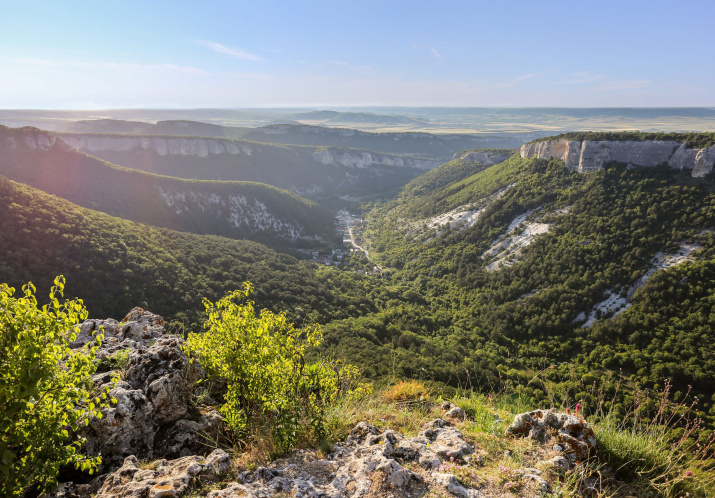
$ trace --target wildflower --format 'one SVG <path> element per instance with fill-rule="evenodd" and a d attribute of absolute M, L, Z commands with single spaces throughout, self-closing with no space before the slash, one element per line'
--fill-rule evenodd
<path fill-rule="evenodd" d="M 575 407 L 575 413 L 578 417 L 581 408 L 581 404 L 579 403 L 577 403 Z"/>
<path fill-rule="evenodd" d="M 692 478 L 693 474 L 693 472 L 689 470 L 687 472 L 686 470 L 685 477 L 688 478 Z"/>
<path fill-rule="evenodd" d="M 567 415 L 568 413 L 570 416 L 570 408 L 567 407 L 565 411 Z"/>

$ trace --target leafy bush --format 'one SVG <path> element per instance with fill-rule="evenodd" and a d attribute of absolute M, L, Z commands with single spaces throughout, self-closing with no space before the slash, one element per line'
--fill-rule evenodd
<path fill-rule="evenodd" d="M 349 391 L 358 372 L 354 367 L 325 362 L 306 362 L 306 352 L 320 345 L 322 333 L 319 327 L 314 326 L 298 329 L 288 322 L 286 316 L 265 310 L 256 316 L 253 302 L 248 299 L 253 287 L 246 282 L 243 289 L 235 291 L 215 303 L 204 300 L 208 317 L 205 326 L 207 330 L 204 334 L 190 333 L 186 344 L 187 350 L 197 356 L 209 379 L 226 384 L 225 402 L 220 409 L 229 427 L 243 437 L 252 432 L 261 432 L 266 424 L 270 426 L 277 452 L 287 451 L 297 443 L 301 426 L 308 423 L 318 435 L 323 429 L 323 418 L 325 406 L 340 393 Z"/>
<path fill-rule="evenodd" d="M 95 393 L 91 376 L 96 368 L 93 362 L 96 344 L 76 351 L 69 348 L 69 343 L 75 340 L 78 324 L 88 316 L 81 300 L 60 302 L 58 297 L 62 297 L 65 281 L 63 277 L 57 277 L 50 293 L 50 303 L 38 309 L 34 286 L 28 284 L 23 287 L 24 297 L 14 298 L 15 289 L 0 283 L 0 496 L 20 495 L 28 487 L 35 484 L 40 490 L 50 488 L 55 482 L 60 466 L 70 464 L 84 471 L 92 472 L 101 461 L 99 457 L 90 458 L 78 453 L 84 440 L 73 436 L 80 426 L 85 425 L 90 418 L 102 416 L 101 409 L 109 404 L 107 392 Z"/>

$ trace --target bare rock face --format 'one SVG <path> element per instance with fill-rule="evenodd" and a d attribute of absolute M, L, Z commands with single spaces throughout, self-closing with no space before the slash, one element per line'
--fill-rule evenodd
<path fill-rule="evenodd" d="M 104 411 L 102 419 L 95 419 L 84 431 L 83 436 L 87 439 L 86 449 L 92 455 L 102 454 L 104 469 L 117 468 L 130 454 L 142 459 L 167 458 L 206 453 L 211 450 L 205 444 L 205 436 L 216 437 L 222 422 L 220 415 L 213 409 L 200 410 L 189 403 L 198 373 L 182 350 L 183 338 L 165 333 L 163 318 L 139 308 L 134 308 L 120 323 L 113 319 L 84 321 L 72 347 L 81 347 L 100 332 L 104 334 L 104 340 L 96 356 L 110 366 L 110 371 L 94 374 L 95 384 L 101 386 L 111 383 L 112 377 L 118 374 L 121 380 L 112 387 L 110 394 L 118 402 Z M 120 356 L 125 357 L 125 364 L 120 367 L 113 362 Z M 121 372 L 111 370 L 111 368 L 122 368 Z"/>
<path fill-rule="evenodd" d="M 692 177 L 702 177 L 711 172 L 715 163 L 715 146 L 701 149 L 688 148 L 686 144 L 674 141 L 588 141 L 549 140 L 529 143 L 520 147 L 519 152 L 522 158 L 562 159 L 570 169 L 583 173 L 599 170 L 608 162 L 617 162 L 636 166 L 651 167 L 666 164 L 672 168 L 691 170 Z"/>
<path fill-rule="evenodd" d="M 576 462 L 585 460 L 596 447 L 596 439 L 595 434 L 586 420 L 579 416 L 567 413 L 555 412 L 548 410 L 537 410 L 516 415 L 512 423 L 507 429 L 505 434 L 531 438 L 545 444 L 553 439 L 560 450 L 573 466 Z M 560 466 L 563 462 L 553 463 Z"/>
<path fill-rule="evenodd" d="M 212 155 L 228 154 L 233 155 L 245 154 L 251 156 L 252 150 L 248 144 L 220 138 L 211 139 L 205 138 L 179 137 L 133 137 L 120 135 L 66 134 L 56 134 L 60 139 L 71 147 L 89 153 L 106 151 L 117 152 L 140 151 L 150 150 L 161 156 L 191 156 L 203 158 Z"/>

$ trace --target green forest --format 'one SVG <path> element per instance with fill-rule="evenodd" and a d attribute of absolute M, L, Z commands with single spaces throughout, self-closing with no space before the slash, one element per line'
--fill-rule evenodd
<path fill-rule="evenodd" d="M 120 316 L 136 305 L 160 314 L 185 333 L 198 330 L 201 320 L 201 298 L 216 300 L 248 281 L 254 282 L 257 307 L 286 312 L 293 322 L 324 324 L 323 352 L 356 364 L 369 379 L 411 377 L 431 381 L 448 389 L 467 386 L 486 392 L 514 389 L 537 402 L 553 395 L 566 399 L 593 399 L 594 385 L 612 394 L 614 409 L 625 406 L 638 389 L 662 390 L 665 381 L 672 378 L 676 400 L 689 391 L 700 396 L 699 415 L 714 423 L 715 401 L 708 381 L 715 375 L 713 293 L 715 274 L 715 202 L 712 176 L 697 180 L 667 167 L 628 169 L 617 164 L 587 175 L 570 171 L 559 161 L 514 158 L 494 166 L 455 160 L 408 183 L 393 201 L 364 205 L 371 264 L 353 254 L 342 268 L 317 266 L 252 242 L 178 232 L 127 221 L 83 208 L 5 179 L 0 182 L 3 216 L 0 222 L 0 279 L 16 287 L 27 281 L 46 287 L 58 273 L 67 277 L 67 294 L 83 298 L 93 317 Z M 658 254 L 676 254 L 684 243 L 697 248 L 685 262 L 653 274 L 642 286 L 633 287 L 650 270 Z M 492 248 L 519 238 L 521 232 L 535 225 L 549 228 L 500 263 Z M 479 209 L 479 223 L 430 225 L 430 218 L 455 209 Z M 630 303 L 624 312 L 595 308 L 608 295 L 620 295 Z M 382 275 L 367 275 L 354 271 L 377 263 L 384 269 Z"/>

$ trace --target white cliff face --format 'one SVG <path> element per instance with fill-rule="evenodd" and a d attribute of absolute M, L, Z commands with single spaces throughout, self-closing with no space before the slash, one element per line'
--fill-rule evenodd
<path fill-rule="evenodd" d="M 372 166 L 407 167 L 413 167 L 425 169 L 431 169 L 438 165 L 431 161 L 412 158 L 407 158 L 369 153 L 370 152 L 339 152 L 326 149 L 312 153 L 312 157 L 317 161 L 325 165 L 329 165 L 356 168 L 364 168 Z"/>
<path fill-rule="evenodd" d="M 510 184 L 486 198 L 471 204 L 463 205 L 434 217 L 413 222 L 407 227 L 407 235 L 411 237 L 415 240 L 422 239 L 422 243 L 426 243 L 443 234 L 449 229 L 456 229 L 463 230 L 471 227 L 478 223 L 481 217 L 488 207 L 492 203 L 505 195 L 516 184 Z M 425 238 L 425 232 L 433 231 L 436 230 L 433 234 Z"/>
<path fill-rule="evenodd" d="M 59 135 L 62 140 L 72 147 L 88 153 L 105 151 L 118 152 L 126 152 L 138 150 L 153 150 L 161 156 L 174 155 L 204 157 L 211 155 L 228 154 L 234 155 L 245 154 L 250 156 L 252 152 L 251 148 L 243 143 L 239 143 L 228 140 L 216 139 L 174 137 L 137 137 L 90 135 Z"/>
<path fill-rule="evenodd" d="M 264 203 L 256 199 L 251 202 L 243 195 L 232 195 L 222 196 L 214 193 L 187 191 L 173 191 L 161 188 L 160 193 L 168 206 L 173 207 L 178 216 L 187 215 L 198 210 L 205 212 L 214 212 L 229 224 L 237 229 L 245 229 L 255 232 L 272 232 L 283 238 L 294 241 L 298 239 L 316 239 L 306 235 L 303 226 L 285 221 L 276 217 Z"/>
<path fill-rule="evenodd" d="M 673 168 L 691 170 L 692 177 L 703 177 L 712 171 L 715 164 L 715 146 L 702 149 L 687 148 L 685 144 L 673 141 L 578 141 L 555 140 L 531 143 L 521 146 L 519 152 L 522 158 L 560 159 L 564 161 L 569 169 L 584 173 L 598 170 L 605 164 L 612 161 L 638 166 L 651 167 L 666 164 Z"/>
<path fill-rule="evenodd" d="M 33 133 L 27 133 L 20 137 L 8 136 L 4 137 L 4 145 L 11 149 L 26 148 L 32 150 L 40 150 L 45 151 L 49 150 L 56 145 L 66 147 L 66 145 L 55 137 L 41 132 L 35 132 Z"/>
<path fill-rule="evenodd" d="M 635 292 L 645 284 L 657 271 L 665 269 L 690 261 L 697 260 L 693 253 L 703 248 L 698 243 L 688 243 L 682 242 L 677 253 L 669 254 L 659 252 L 652 258 L 650 268 L 631 286 L 625 289 L 613 289 L 606 292 L 604 296 L 604 300 L 594 306 L 588 316 L 583 312 L 578 316 L 574 322 L 585 320 L 580 328 L 585 328 L 592 325 L 603 315 L 614 317 L 631 307 L 631 300 Z M 709 232 L 701 232 L 701 236 Z"/>

